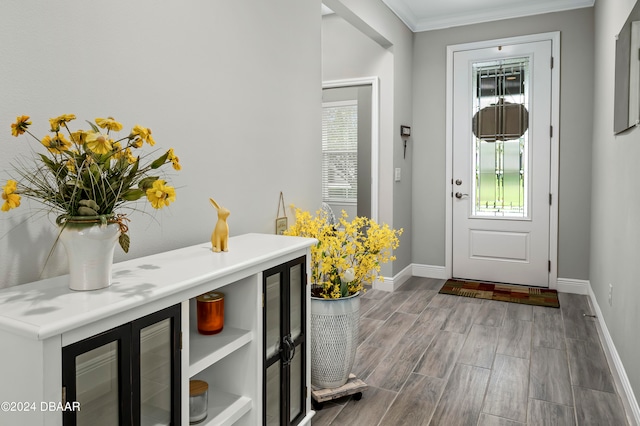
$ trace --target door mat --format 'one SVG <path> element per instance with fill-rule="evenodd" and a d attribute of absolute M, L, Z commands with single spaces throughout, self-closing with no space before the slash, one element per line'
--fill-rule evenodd
<path fill-rule="evenodd" d="M 438 293 L 456 295 L 466 297 L 485 299 L 540 306 L 560 308 L 557 291 L 552 289 L 501 284 L 449 279 Z"/>

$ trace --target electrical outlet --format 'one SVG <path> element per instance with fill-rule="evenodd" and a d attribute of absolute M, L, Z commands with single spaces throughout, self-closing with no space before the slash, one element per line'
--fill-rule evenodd
<path fill-rule="evenodd" d="M 608 301 L 610 306 L 612 306 L 612 298 L 613 286 L 610 282 L 609 284 L 609 288 Z"/>

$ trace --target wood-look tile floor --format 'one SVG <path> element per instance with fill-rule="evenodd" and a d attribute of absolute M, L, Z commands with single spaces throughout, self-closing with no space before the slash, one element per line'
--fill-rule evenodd
<path fill-rule="evenodd" d="M 369 289 L 361 299 L 360 341 L 353 373 L 370 385 L 358 402 L 349 397 L 324 404 L 312 420 L 312 426 L 335 426 L 468 425 L 472 426 L 563 425 L 627 425 L 627 420 L 598 336 L 595 319 L 586 316 L 591 310 L 586 296 L 560 293 L 560 309 L 540 307 L 438 294 L 445 280 L 413 277 L 393 293 Z"/>

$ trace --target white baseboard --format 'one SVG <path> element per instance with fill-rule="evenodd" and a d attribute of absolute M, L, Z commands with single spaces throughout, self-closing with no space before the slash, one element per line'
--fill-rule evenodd
<path fill-rule="evenodd" d="M 446 270 L 444 266 L 439 266 L 416 264 L 412 264 L 412 273 L 414 276 L 430 278 L 441 279 L 446 279 L 451 278 L 447 276 Z"/>
<path fill-rule="evenodd" d="M 562 278 L 558 278 L 556 286 L 557 290 L 561 292 L 588 295 L 590 286 L 589 281 L 585 280 Z M 412 275 L 414 276 L 438 279 L 445 279 L 452 278 L 447 274 L 445 266 L 438 266 L 419 264 L 412 264 Z"/>
<path fill-rule="evenodd" d="M 412 274 L 412 265 L 409 265 L 393 277 L 392 278 L 386 277 L 380 277 L 383 278 L 374 282 L 372 287 L 375 289 L 384 291 L 393 292 L 398 288 L 404 283 L 411 278 Z"/>
<path fill-rule="evenodd" d="M 560 292 L 589 295 L 590 285 L 589 280 L 584 280 L 564 278 L 557 278 L 556 289 Z M 411 267 L 413 276 L 439 279 L 448 279 L 449 277 L 444 266 L 438 266 L 419 264 L 412 264 Z M 552 284 L 550 288 L 554 288 Z"/>
<path fill-rule="evenodd" d="M 631 425 L 640 425 L 640 406 L 639 406 L 622 362 L 609 332 L 596 298 L 590 285 L 589 284 L 587 291 L 592 307 L 597 318 L 598 330 L 605 352 L 606 357 L 611 367 L 616 383 L 620 385 L 620 397 L 624 406 L 629 421 Z"/>
<path fill-rule="evenodd" d="M 590 282 L 587 280 L 572 279 L 564 278 L 557 278 L 557 284 L 556 289 L 558 292 L 571 293 L 576 294 L 589 295 L 590 289 Z"/>
<path fill-rule="evenodd" d="M 373 282 L 372 287 L 373 289 L 391 292 L 395 291 L 396 287 L 393 278 L 385 277 L 381 277 L 378 280 Z"/>

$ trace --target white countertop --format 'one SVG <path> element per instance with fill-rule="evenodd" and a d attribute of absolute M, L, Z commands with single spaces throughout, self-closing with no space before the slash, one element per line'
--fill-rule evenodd
<path fill-rule="evenodd" d="M 113 264 L 112 285 L 108 288 L 92 291 L 73 291 L 68 288 L 68 276 L 66 275 L 0 290 L 0 328 L 18 334 L 41 340 L 60 334 L 78 327 L 194 287 L 205 282 L 225 277 L 287 254 L 309 247 L 314 243 L 314 239 L 263 234 L 247 234 L 229 238 L 229 252 L 213 253 L 210 242 Z"/>

